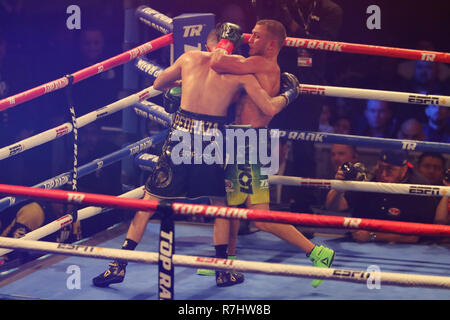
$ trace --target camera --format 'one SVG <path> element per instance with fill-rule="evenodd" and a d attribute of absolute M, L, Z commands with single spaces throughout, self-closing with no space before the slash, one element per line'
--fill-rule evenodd
<path fill-rule="evenodd" d="M 353 163 L 349 162 L 346 162 L 342 164 L 341 169 L 343 172 L 344 176 L 344 180 L 359 181 L 366 181 L 368 180 L 367 171 L 364 165 L 360 162 Z"/>

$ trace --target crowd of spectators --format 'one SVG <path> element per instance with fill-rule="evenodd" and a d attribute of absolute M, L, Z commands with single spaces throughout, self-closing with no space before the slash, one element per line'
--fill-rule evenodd
<path fill-rule="evenodd" d="M 0 0 L 0 100 L 94 64 L 122 52 L 124 27 L 123 0 L 76 1 L 81 9 L 81 30 L 72 30 L 67 27 L 66 20 L 70 14 L 65 11 L 74 0 L 46 1 Z M 256 20 L 264 18 L 276 19 L 284 23 L 288 36 L 294 37 L 354 42 L 392 46 L 402 46 L 414 49 L 446 51 L 422 34 L 406 43 L 404 37 L 397 44 L 391 37 L 383 38 L 389 32 L 384 29 L 380 31 L 366 31 L 364 23 L 359 26 L 363 29 L 355 33 L 351 16 L 360 16 L 365 21 L 364 1 L 354 6 L 343 0 L 227 1 L 221 4 L 200 0 L 189 2 L 174 0 L 162 3 L 153 1 L 136 1 L 136 5 L 145 4 L 172 17 L 188 12 L 214 12 L 218 22 L 227 21 L 239 24 L 245 32 L 249 33 Z M 370 100 L 319 97 L 305 95 L 274 118 L 271 127 L 354 135 L 450 143 L 450 112 L 448 108 L 435 105 L 426 106 Z M 380 57 L 369 57 L 304 49 L 284 48 L 280 54 L 279 64 L 282 70 L 296 74 L 301 83 L 409 92 L 450 96 L 450 69 L 445 64 Z M 57 91 L 0 113 L 0 147 L 4 147 L 48 129 L 69 121 L 68 102 L 64 91 Z M 16 156 L 12 159 L 1 160 L 0 182 L 29 186 L 71 169 L 71 161 L 57 160 L 64 158 L 62 153 L 70 154 L 71 141 L 67 138 L 44 145 Z M 119 99 L 121 94 L 122 80 L 122 67 L 117 67 L 73 86 L 73 94 L 77 117 Z M 120 147 L 103 138 L 101 125 L 121 127 L 121 113 L 80 132 L 80 164 L 113 151 Z M 292 142 L 284 174 L 303 177 L 316 177 L 315 149 L 312 143 Z M 117 195 L 121 190 L 119 165 L 103 173 L 90 175 L 79 185 L 87 191 Z M 426 155 L 421 157 L 415 169 L 422 174 L 430 184 L 442 184 L 442 175 L 446 168 L 446 158 L 441 155 Z M 317 205 L 317 198 L 309 188 L 284 188 L 283 200 L 291 204 L 292 211 L 311 212 L 311 205 Z M 357 149 L 338 145 L 331 148 L 331 159 L 335 173 L 346 156 L 350 162 L 357 160 Z M 159 57 L 162 65 L 167 64 L 167 59 Z M 365 39 L 369 33 L 375 37 Z"/>

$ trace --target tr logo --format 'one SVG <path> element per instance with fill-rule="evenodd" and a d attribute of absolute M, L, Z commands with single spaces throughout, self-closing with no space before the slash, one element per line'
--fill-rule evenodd
<path fill-rule="evenodd" d="M 183 26 L 184 31 L 183 38 L 191 37 L 200 36 L 203 28 L 203 25 L 190 25 L 186 26 Z"/>

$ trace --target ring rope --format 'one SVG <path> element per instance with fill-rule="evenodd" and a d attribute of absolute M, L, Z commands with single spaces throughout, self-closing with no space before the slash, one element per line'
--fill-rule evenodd
<path fill-rule="evenodd" d="M 189 204 L 173 202 L 172 207 L 175 214 L 190 216 L 204 216 L 212 218 L 217 217 L 229 219 L 250 220 L 254 220 L 302 225 L 356 229 L 407 234 L 441 236 L 450 236 L 450 225 L 445 225 L 431 224 L 355 218 L 336 216 L 330 216 L 310 214 L 242 208 L 206 205 L 200 204 Z M 52 200 L 65 203 L 74 203 L 79 205 L 83 204 L 153 212 L 157 210 L 159 202 L 141 199 L 124 199 L 113 196 L 89 193 L 73 192 L 61 190 L 49 190 L 19 186 L 0 184 L 0 193 L 18 196 L 26 196 L 33 199 L 43 199 Z"/>
<path fill-rule="evenodd" d="M 128 62 L 141 56 L 173 43 L 173 34 L 167 34 L 167 35 L 157 38 L 132 49 L 86 68 L 78 71 L 72 74 L 74 84 L 93 76 Z M 69 83 L 67 77 L 62 77 L 62 78 L 55 80 L 9 97 L 0 100 L 0 111 L 2 111 L 25 102 L 36 98 L 43 95 L 66 87 Z"/>
<path fill-rule="evenodd" d="M 145 24 L 163 33 L 163 34 L 167 34 L 173 32 L 173 19 L 147 6 L 141 5 L 136 9 L 135 13 L 139 20 Z"/>
<path fill-rule="evenodd" d="M 344 87 L 328 86 L 304 84 L 300 84 L 300 94 L 319 95 L 334 97 L 350 98 L 357 99 L 378 100 L 399 103 L 427 105 L 437 105 L 450 107 L 450 96 L 446 96 L 431 94 L 433 95 L 426 94 L 391 91 L 383 90 L 365 89 Z"/>
<path fill-rule="evenodd" d="M 292 186 L 307 187 L 325 189 L 333 189 L 343 191 L 370 192 L 377 193 L 399 194 L 423 196 L 428 197 L 440 197 L 450 195 L 450 187 L 446 186 L 430 185 L 405 184 L 401 183 L 389 183 L 365 181 L 351 181 L 328 179 L 307 178 L 291 176 L 269 175 L 269 184 L 276 185 Z M 142 153 L 135 156 L 135 164 L 146 171 L 152 171 L 157 163 L 159 156 L 146 153 Z"/>
<path fill-rule="evenodd" d="M 409 49 L 391 47 L 370 45 L 349 43 L 324 40 L 309 39 L 301 38 L 287 37 L 285 41 L 285 46 L 290 47 L 329 51 L 381 56 L 414 60 L 421 60 L 426 61 L 450 63 L 450 53 L 432 51 Z M 244 34 L 244 42 L 247 43 L 251 36 L 251 34 Z"/>
<path fill-rule="evenodd" d="M 164 108 L 152 102 L 145 100 L 142 101 L 133 105 L 134 110 L 137 115 L 146 119 L 152 120 L 162 125 L 167 128 L 170 127 L 172 120 L 172 115 L 166 112 Z"/>
<path fill-rule="evenodd" d="M 372 279 L 378 279 L 384 285 L 390 285 L 414 287 L 422 287 L 442 289 L 450 289 L 450 277 L 415 274 L 406 274 L 382 272 L 370 272 L 344 269 L 324 268 L 296 265 L 224 259 L 173 254 L 172 259 L 173 265 L 194 268 L 204 268 L 220 270 L 238 271 L 252 273 L 297 277 L 316 278 L 352 282 L 366 284 Z M 159 264 L 159 254 L 154 252 L 134 251 L 90 246 L 69 244 L 29 240 L 0 237 L 0 247 L 7 247 L 13 249 L 22 249 L 73 256 L 87 257 L 101 259 L 117 259 L 150 264 Z"/>
<path fill-rule="evenodd" d="M 296 141 L 307 141 L 316 143 L 337 144 L 345 144 L 363 147 L 377 148 L 381 149 L 404 150 L 410 151 L 431 152 L 450 153 L 450 143 L 445 143 L 424 141 L 408 140 L 404 140 L 389 138 L 384 138 L 350 135 L 321 132 L 315 132 L 295 130 L 272 129 L 274 135 L 278 134 L 281 138 Z"/>
<path fill-rule="evenodd" d="M 53 221 L 24 235 L 21 239 L 34 240 L 38 240 L 47 236 L 60 230 L 67 225 L 71 224 L 74 220 L 72 214 L 65 214 L 65 215 Z M 95 207 L 91 206 L 78 210 L 78 220 L 81 221 L 92 217 L 99 214 L 112 210 L 111 208 L 107 208 Z M 117 197 L 130 198 L 142 198 L 144 194 L 144 186 L 142 186 L 120 195 Z M 2 256 L 12 251 L 13 250 L 0 249 L 0 256 Z"/>
<path fill-rule="evenodd" d="M 121 110 L 134 104 L 155 96 L 161 94 L 161 91 L 155 90 L 152 86 L 147 88 L 129 96 L 81 116 L 76 119 L 77 127 L 81 128 L 92 122 Z M 69 122 L 45 131 L 0 149 L 0 160 L 2 160 L 16 155 L 24 151 L 56 139 L 73 131 L 73 125 Z"/>
<path fill-rule="evenodd" d="M 126 157 L 133 155 L 148 149 L 154 145 L 164 140 L 167 135 L 167 130 L 164 130 L 150 137 L 145 138 L 139 141 L 129 145 L 112 153 L 91 161 L 84 165 L 79 167 L 78 174 L 80 178 L 97 170 L 121 160 Z M 46 180 L 33 186 L 33 188 L 54 189 L 62 186 L 69 182 L 72 174 L 71 172 L 67 172 Z M 7 197 L 0 200 L 0 211 L 1 211 L 15 204 L 25 201 L 25 199 L 17 199 L 13 197 Z"/>
<path fill-rule="evenodd" d="M 332 144 L 344 144 L 357 146 L 383 149 L 402 150 L 424 152 L 429 152 L 450 153 L 450 144 L 448 143 L 408 140 L 404 140 L 388 138 L 382 138 L 362 136 L 330 133 L 294 130 L 274 129 L 270 129 L 272 136 L 278 136 L 282 139 L 286 139 L 296 141 L 305 141 L 317 143 Z M 157 118 L 156 122 L 165 123 L 169 120 L 166 116 L 161 116 L 159 111 L 146 102 L 143 106 L 142 102 L 139 106 L 140 110 L 147 113 L 147 117 L 152 119 Z M 145 105 L 151 106 L 147 108 L 146 109 Z"/>
<path fill-rule="evenodd" d="M 278 134 L 280 138 L 298 141 L 306 141 L 331 144 L 344 144 L 365 147 L 385 149 L 402 150 L 425 152 L 429 152 L 450 153 L 450 144 L 446 143 L 424 141 L 406 140 L 349 135 L 321 132 L 317 132 L 294 130 L 272 129 L 274 135 Z M 333 87 L 313 86 L 319 91 L 323 88 L 330 88 L 339 92 L 345 92 L 345 97 L 351 97 L 352 90 L 359 92 L 375 92 L 381 100 L 383 91 L 396 95 L 398 94 L 403 97 L 405 103 L 411 103 L 404 99 L 410 93 L 392 92 L 387 91 L 345 88 Z M 159 111 L 153 107 L 151 102 L 142 102 L 134 106 L 147 113 L 148 118 L 157 118 L 159 123 L 166 123 L 168 119 L 167 115 L 161 115 Z M 441 101 L 434 100 L 436 104 L 447 105 L 450 103 L 450 97 L 438 96 L 428 96 Z M 425 97 L 429 97 L 426 95 L 417 95 L 416 93 L 415 97 Z M 142 104 L 147 104 L 149 108 L 142 107 Z M 310 89 L 308 94 L 312 94 Z"/>

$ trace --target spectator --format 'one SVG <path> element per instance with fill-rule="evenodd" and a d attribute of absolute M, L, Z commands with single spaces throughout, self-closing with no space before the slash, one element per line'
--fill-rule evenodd
<path fill-rule="evenodd" d="M 412 118 L 406 120 L 401 124 L 400 128 L 397 133 L 397 138 L 400 139 L 423 141 L 425 140 L 425 135 L 423 131 L 423 128 L 421 124 L 417 119 Z"/>
<path fill-rule="evenodd" d="M 324 132 L 333 133 L 333 127 L 331 124 L 332 117 L 332 113 L 330 108 L 329 105 L 325 104 L 322 107 L 322 111 L 319 118 L 319 126 L 318 131 L 320 132 Z"/>
<path fill-rule="evenodd" d="M 419 157 L 417 165 L 418 172 L 424 176 L 428 180 L 431 185 L 441 185 L 449 186 L 450 184 L 446 181 L 444 176 L 446 169 L 446 159 L 439 153 L 430 153 L 424 153 Z M 434 223 L 439 224 L 450 224 L 450 218 L 448 215 L 448 196 L 443 196 L 445 197 L 440 198 L 438 207 L 437 208 Z"/>
<path fill-rule="evenodd" d="M 447 65 L 440 63 L 418 60 L 416 61 L 407 61 L 400 64 L 398 71 L 399 73 L 404 79 L 399 91 L 416 93 L 421 94 L 427 94 L 448 95 L 450 87 L 447 79 L 448 77 Z M 412 117 L 416 117 L 420 122 L 426 122 L 427 118 L 421 105 L 409 105 L 408 108 L 402 108 L 399 116 L 404 119 Z M 422 40 L 418 44 L 418 49 L 431 51 L 435 51 L 435 45 L 429 41 Z"/>
<path fill-rule="evenodd" d="M 74 100 L 77 116 L 83 115 L 94 110 L 111 103 L 118 99 L 120 88 L 119 69 L 113 68 L 94 76 L 74 85 L 73 90 Z M 79 70 L 92 65 L 110 57 L 112 55 L 107 50 L 105 43 L 105 34 L 101 28 L 94 26 L 87 26 L 82 28 L 79 40 L 77 60 L 74 63 L 74 69 Z M 102 124 L 115 125 L 120 125 L 120 113 L 116 113 L 95 123 L 98 125 Z"/>
<path fill-rule="evenodd" d="M 393 116 L 393 111 L 389 103 L 385 101 L 375 100 L 368 100 L 362 121 L 358 121 L 355 130 L 356 135 L 367 136 L 372 137 L 391 138 L 395 138 L 395 132 L 396 122 Z"/>
<path fill-rule="evenodd" d="M 354 146 L 348 145 L 337 144 L 333 144 L 330 150 L 330 159 L 332 166 L 333 170 L 333 178 L 339 169 L 345 162 L 349 162 L 354 163 L 358 160 L 358 154 L 356 149 Z"/>
<path fill-rule="evenodd" d="M 450 112 L 448 107 L 435 105 L 430 105 L 426 107 L 425 111 L 428 121 L 424 126 L 425 140 L 433 142 L 439 142 L 450 143 Z"/>
<path fill-rule="evenodd" d="M 428 180 L 430 185 L 443 185 L 444 174 L 446 167 L 446 159 L 439 153 L 434 153 L 428 152 L 430 153 L 425 153 L 421 154 L 418 160 L 417 164 L 417 168 L 418 172 L 424 176 Z"/>
<path fill-rule="evenodd" d="M 328 179 L 334 179 L 336 173 L 343 164 L 347 162 L 355 163 L 357 161 L 358 157 L 357 149 L 353 146 L 349 145 L 337 144 L 333 144 L 330 149 L 330 163 L 331 167 L 328 165 L 324 171 L 323 178 Z M 321 189 L 315 190 L 315 194 L 317 198 L 317 202 L 319 207 L 323 208 L 325 203 L 327 194 L 327 190 Z"/>
<path fill-rule="evenodd" d="M 41 227 L 42 226 L 55 220 L 65 214 L 62 210 L 63 205 L 44 202 L 27 201 L 27 202 L 8 208 L 1 212 L 0 227 L 0 237 L 22 238 L 26 234 Z M 17 264 L 22 264 L 34 257 L 27 252 L 13 251 L 0 258 L 0 264 L 3 267 L 11 267 L 12 263 Z M 51 241 L 55 241 L 56 235 L 51 235 L 44 238 L 44 240 Z"/>
<path fill-rule="evenodd" d="M 361 218 L 426 223 L 433 223 L 435 217 L 436 203 L 431 197 L 426 197 L 398 194 L 393 194 L 366 192 L 345 192 L 332 189 L 328 192 L 326 203 L 326 208 L 332 210 L 337 210 L 341 211 L 352 209 L 354 217 Z M 378 160 L 374 175 L 371 180 L 375 182 L 392 183 L 421 184 L 428 184 L 427 180 L 413 170 L 408 162 L 408 156 L 406 152 L 402 151 L 382 151 Z M 377 241 L 388 242 L 394 242 L 417 243 L 420 237 L 413 235 L 402 235 L 393 233 L 379 232 L 371 232 L 362 230 L 352 232 L 353 239 L 359 242 Z M 342 170 L 338 170 L 335 178 L 343 181 L 344 177 Z"/>
<path fill-rule="evenodd" d="M 352 134 L 352 123 L 350 119 L 350 118 L 343 116 L 341 117 L 339 117 L 333 121 L 332 122 L 333 128 L 333 132 L 337 134 L 345 134 L 347 135 Z"/>

